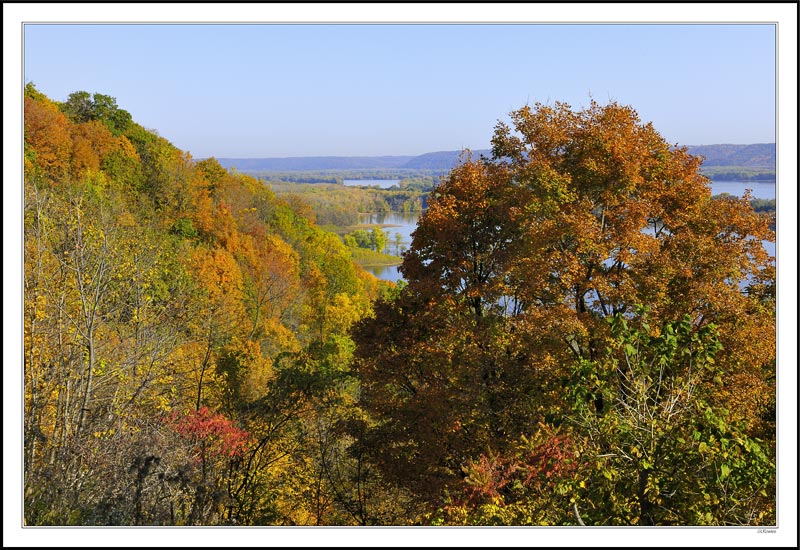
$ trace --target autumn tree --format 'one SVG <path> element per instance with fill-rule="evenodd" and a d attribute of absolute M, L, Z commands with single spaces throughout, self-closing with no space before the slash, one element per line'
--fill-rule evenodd
<path fill-rule="evenodd" d="M 591 376 L 572 379 L 574 364 L 598 364 L 615 340 L 606 320 L 620 315 L 637 319 L 637 304 L 646 304 L 653 328 L 688 315 L 693 331 L 715 324 L 722 347 L 714 358 L 726 383 L 715 387 L 707 397 L 710 406 L 730 410 L 729 421 L 744 421 L 744 434 L 774 442 L 767 423 L 770 405 L 754 400 L 752 394 L 774 395 L 774 303 L 768 298 L 775 271 L 761 241 L 775 239 L 765 219 L 754 213 L 747 199 L 711 200 L 709 181 L 699 173 L 701 160 L 666 142 L 651 125 L 642 123 L 633 109 L 613 103 L 604 106 L 594 103 L 579 112 L 562 103 L 523 108 L 511 114 L 512 126 L 500 122 L 494 131 L 492 159 L 465 160 L 434 190 L 401 268 L 408 284 L 394 301 L 376 304 L 376 317 L 361 324 L 357 332 L 357 359 L 362 377 L 362 404 L 378 423 L 366 436 L 372 437 L 374 458 L 384 473 L 434 505 L 462 485 L 463 469 L 482 455 L 512 453 L 521 436 L 531 436 L 540 422 L 555 428 L 569 424 L 570 406 L 563 389 L 580 385 L 596 414 L 605 415 L 610 405 Z M 446 410 L 430 411 L 445 402 Z"/>
<path fill-rule="evenodd" d="M 50 182 L 64 182 L 69 172 L 70 157 L 72 150 L 72 144 L 67 118 L 58 110 L 57 106 L 45 98 L 41 101 L 30 98 L 31 92 L 24 97 L 24 106 L 25 160 L 27 173 L 31 175 L 40 175 Z"/>
<path fill-rule="evenodd" d="M 717 323 L 723 347 L 720 359 L 728 366 L 727 379 L 732 386 L 774 394 L 767 382 L 775 357 L 774 308 L 757 297 L 756 287 L 770 284 L 774 264 L 761 243 L 775 238 L 764 218 L 754 213 L 746 196 L 739 200 L 711 201 L 710 182 L 699 173 L 700 159 L 668 144 L 650 124 L 642 124 L 633 109 L 612 103 L 604 107 L 594 102 L 586 110 L 574 112 L 566 105 L 527 107 L 512 113 L 513 129 L 499 123 L 492 142 L 495 162 L 511 169 L 513 183 L 530 191 L 533 200 L 527 204 L 523 226 L 526 250 L 519 265 L 509 273 L 527 318 L 538 318 L 543 314 L 569 324 L 560 330 L 561 350 L 568 349 L 575 359 L 595 359 L 609 333 L 603 319 L 621 313 L 631 313 L 635 304 L 646 304 L 656 325 L 689 314 L 695 326 Z M 751 429 L 758 430 L 758 405 L 723 398 L 735 411 L 734 416 L 750 419 Z"/>

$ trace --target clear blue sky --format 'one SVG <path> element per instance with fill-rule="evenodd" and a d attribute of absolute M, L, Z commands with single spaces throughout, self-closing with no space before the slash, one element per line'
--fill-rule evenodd
<path fill-rule="evenodd" d="M 153 129 L 195 157 L 270 157 L 323 155 L 405 155 L 488 146 L 495 122 L 527 103 L 565 101 L 576 107 L 585 106 L 592 97 L 604 104 L 611 99 L 632 106 L 669 141 L 684 144 L 775 142 L 775 27 L 768 24 L 575 24 L 493 25 L 482 24 L 260 25 L 187 24 L 183 25 L 52 25 L 30 24 L 24 31 L 24 80 L 60 102 L 76 89 L 110 95 L 142 125 Z"/>
<path fill-rule="evenodd" d="M 593 98 L 603 103 L 611 99 L 635 107 L 644 121 L 651 121 L 668 141 L 687 144 L 775 142 L 775 26 L 762 24 L 706 25 L 591 24 L 587 25 L 404 25 L 400 24 L 366 25 L 194 25 L 31 25 L 24 26 L 24 79 L 55 100 L 63 101 L 76 89 L 110 95 L 142 125 L 151 128 L 196 157 L 270 157 L 324 155 L 413 155 L 432 151 L 487 148 L 495 122 L 526 103 L 565 101 L 578 108 Z"/>

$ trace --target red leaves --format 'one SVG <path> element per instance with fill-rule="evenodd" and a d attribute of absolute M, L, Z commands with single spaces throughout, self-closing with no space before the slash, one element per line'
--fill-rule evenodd
<path fill-rule="evenodd" d="M 555 435 L 528 451 L 523 462 L 520 466 L 527 474 L 523 482 L 524 487 L 530 486 L 536 479 L 559 477 L 571 474 L 577 467 L 577 463 L 574 459 L 573 444 L 571 438 L 561 435 Z"/>
<path fill-rule="evenodd" d="M 204 443 L 211 452 L 220 456 L 238 457 L 245 451 L 249 436 L 248 432 L 240 429 L 230 420 L 221 414 L 215 413 L 204 406 L 183 416 L 175 412 L 168 418 L 167 423 L 180 434 L 196 443 Z"/>
<path fill-rule="evenodd" d="M 520 451 L 509 456 L 498 456 L 481 454 L 477 461 L 470 461 L 464 469 L 466 475 L 464 491 L 468 503 L 473 505 L 488 501 L 498 505 L 509 504 L 515 499 L 513 491 L 503 490 L 510 485 L 518 489 L 533 490 L 541 489 L 544 483 L 551 484 L 552 480 L 570 477 L 576 471 L 578 464 L 574 459 L 575 455 L 572 439 L 563 435 L 550 433 L 537 436 L 537 442 L 531 442 Z"/>
<path fill-rule="evenodd" d="M 469 465 L 464 469 L 466 474 L 464 491 L 470 504 L 476 504 L 488 500 L 496 503 L 502 503 L 500 492 L 509 482 L 517 469 L 517 465 L 512 461 L 507 461 L 500 457 L 489 458 L 485 454 L 481 454 L 477 462 L 470 461 Z"/>

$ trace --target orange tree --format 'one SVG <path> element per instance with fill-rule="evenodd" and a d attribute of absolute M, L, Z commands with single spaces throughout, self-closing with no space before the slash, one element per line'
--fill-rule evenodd
<path fill-rule="evenodd" d="M 521 437 L 559 431 L 583 467 L 563 469 L 571 476 L 593 475 L 591 453 L 585 424 L 574 421 L 575 399 L 584 399 L 598 418 L 611 413 L 615 399 L 602 391 L 597 374 L 617 340 L 607 319 L 641 319 L 637 303 L 646 305 L 652 338 L 658 338 L 662 327 L 685 316 L 692 332 L 715 324 L 721 349 L 713 351 L 717 371 L 703 402 L 745 436 L 767 440 L 765 457 L 773 452 L 775 328 L 774 261 L 764 250 L 762 241 L 775 239 L 767 220 L 752 211 L 747 198 L 712 200 L 709 181 L 698 172 L 702 160 L 668 143 L 629 106 L 592 104 L 577 111 L 565 104 L 528 106 L 511 113 L 511 126 L 499 122 L 494 132 L 492 159 L 465 159 L 434 191 L 401 268 L 408 284 L 393 300 L 377 303 L 374 318 L 362 322 L 355 332 L 362 385 L 361 404 L 376 422 L 367 436 L 376 463 L 391 480 L 417 493 L 432 509 L 457 502 L 469 485 L 471 465 L 481 464 L 481 456 L 509 457 L 518 452 Z M 564 514 L 529 514 L 513 521 L 575 522 L 568 499 L 557 506 Z M 606 523 L 660 521 L 652 516 L 610 513 L 596 519 Z M 703 521 L 757 521 L 758 514 L 703 518 Z M 553 509 L 547 490 L 539 495 L 541 509 Z M 561 452 L 544 440 L 539 448 Z M 675 475 L 691 475 L 678 466 Z M 587 371 L 576 377 L 576 364 Z M 690 521 L 679 513 L 674 521 Z"/>

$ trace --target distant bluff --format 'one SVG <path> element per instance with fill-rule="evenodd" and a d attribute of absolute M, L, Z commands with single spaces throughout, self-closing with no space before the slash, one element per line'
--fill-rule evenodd
<path fill-rule="evenodd" d="M 309 171 L 332 170 L 382 169 L 433 170 L 447 172 L 457 164 L 462 151 L 439 151 L 413 156 L 332 156 L 267 158 L 218 158 L 219 163 L 226 168 L 235 168 L 241 172 L 272 171 Z M 690 154 L 705 156 L 704 167 L 719 167 L 730 166 L 754 168 L 774 169 L 776 160 L 776 143 L 763 143 L 761 144 L 734 144 L 692 145 L 688 147 Z M 491 151 L 487 149 L 473 150 L 473 157 L 490 156 Z"/>

